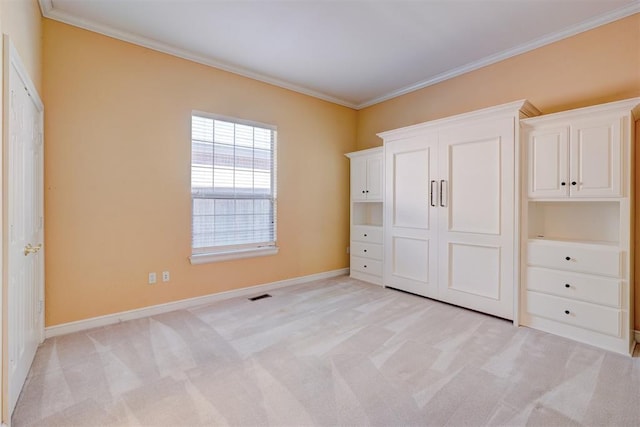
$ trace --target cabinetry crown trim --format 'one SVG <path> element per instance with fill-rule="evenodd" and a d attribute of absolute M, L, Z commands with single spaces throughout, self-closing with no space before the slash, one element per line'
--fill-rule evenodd
<path fill-rule="evenodd" d="M 517 119 L 521 119 L 538 116 L 541 112 L 527 100 L 524 99 L 516 101 L 460 114 L 443 118 L 433 120 L 388 131 L 378 133 L 377 136 L 385 140 L 385 142 L 402 137 L 421 133 L 431 128 L 443 129 L 450 125 L 454 125 L 476 120 L 490 117 L 494 118 L 503 115 L 513 115 Z"/>
<path fill-rule="evenodd" d="M 521 123 L 526 126 L 537 124 L 538 122 L 551 123 L 555 121 L 566 121 L 574 118 L 583 116 L 585 113 L 604 114 L 610 113 L 629 112 L 633 115 L 635 120 L 640 119 L 640 97 L 636 97 L 619 101 L 610 102 L 605 104 L 589 106 L 554 113 L 546 114 L 540 116 L 523 119 Z"/>

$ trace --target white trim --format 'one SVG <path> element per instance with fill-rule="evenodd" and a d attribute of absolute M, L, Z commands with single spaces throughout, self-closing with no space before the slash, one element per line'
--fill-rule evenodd
<path fill-rule="evenodd" d="M 255 80 L 270 84 L 336 104 L 355 109 L 357 104 L 310 89 L 246 69 L 227 64 L 185 49 L 179 48 L 128 32 L 119 30 L 74 16 L 54 9 L 51 0 L 39 0 L 42 13 L 44 17 L 120 40 L 201 64 L 209 66 Z"/>
<path fill-rule="evenodd" d="M 374 154 L 383 154 L 383 147 L 381 146 L 377 146 L 379 147 L 375 147 L 358 151 L 346 153 L 345 156 L 351 159 L 360 157 L 364 156 L 368 156 Z"/>
<path fill-rule="evenodd" d="M 529 126 L 537 123 L 541 121 L 545 123 L 560 122 L 560 121 L 564 122 L 569 119 L 578 118 L 586 112 L 605 114 L 610 113 L 618 113 L 621 111 L 630 111 L 632 112 L 640 106 L 640 96 L 628 99 L 578 108 L 544 115 L 537 117 L 533 117 L 524 119 L 520 122 L 524 126 Z"/>
<path fill-rule="evenodd" d="M 238 259 L 275 255 L 279 252 L 279 247 L 271 246 L 272 247 L 255 248 L 214 253 L 202 253 L 194 254 L 189 257 L 189 260 L 192 265 L 196 265 Z"/>
<path fill-rule="evenodd" d="M 121 322 L 160 314 L 182 309 L 190 308 L 236 297 L 256 294 L 275 289 L 349 274 L 349 268 L 335 270 L 319 273 L 258 285 L 212 294 L 131 310 L 91 318 L 57 325 L 45 328 L 45 334 L 47 338 L 114 324 Z"/>
<path fill-rule="evenodd" d="M 634 333 L 636 345 L 640 345 L 640 330 L 635 330 Z"/>
<path fill-rule="evenodd" d="M 358 104 L 355 108 L 359 110 L 382 102 L 396 97 L 422 89 L 467 73 L 527 52 L 601 26 L 640 12 L 640 0 L 626 6 L 596 17 L 560 31 L 486 57 L 440 74 L 432 78 L 398 90 L 389 93 L 380 97 Z"/>
<path fill-rule="evenodd" d="M 446 126 L 483 118 L 489 115 L 496 116 L 501 114 L 508 115 L 515 115 L 516 119 L 518 118 L 522 119 L 526 117 L 537 116 L 541 112 L 525 99 L 516 101 L 460 114 L 404 127 L 378 133 L 377 136 L 383 139 L 385 144 L 394 140 L 416 135 L 423 133 L 426 129 L 436 127 L 441 128 Z"/>
<path fill-rule="evenodd" d="M 110 27 L 76 17 L 67 13 L 55 10 L 51 0 L 39 0 L 41 11 L 44 17 L 131 43 L 198 63 L 216 68 L 330 102 L 354 109 L 359 110 L 408 93 L 416 91 L 441 82 L 544 46 L 612 22 L 640 12 L 640 0 L 634 2 L 626 6 L 588 20 L 563 30 L 498 53 L 453 69 L 431 78 L 358 104 L 320 92 L 241 68 L 232 66 L 195 53 L 185 49 L 178 48 L 130 33 L 114 29 Z"/>
<path fill-rule="evenodd" d="M 10 38 L 7 34 L 3 34 L 4 49 L 7 49 L 9 53 L 9 64 L 13 66 L 18 74 L 23 84 L 25 84 L 27 92 L 34 102 L 39 112 L 43 112 L 44 108 L 44 105 L 28 73 L 23 65 L 19 55 Z"/>

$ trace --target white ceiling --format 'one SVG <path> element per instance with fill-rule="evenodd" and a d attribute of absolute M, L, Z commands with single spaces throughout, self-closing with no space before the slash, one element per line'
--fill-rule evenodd
<path fill-rule="evenodd" d="M 354 108 L 362 108 L 461 74 L 640 11 L 640 0 L 334 0 L 235 0 L 40 0 L 43 14 L 47 17 L 297 91 Z"/>

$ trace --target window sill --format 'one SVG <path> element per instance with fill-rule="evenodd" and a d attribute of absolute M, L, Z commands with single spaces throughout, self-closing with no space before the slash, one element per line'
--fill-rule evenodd
<path fill-rule="evenodd" d="M 210 253 L 194 254 L 189 257 L 190 263 L 193 265 L 218 262 L 238 259 L 258 257 L 263 256 L 274 255 L 278 253 L 279 248 L 275 246 L 268 247 L 237 250 L 224 252 Z"/>

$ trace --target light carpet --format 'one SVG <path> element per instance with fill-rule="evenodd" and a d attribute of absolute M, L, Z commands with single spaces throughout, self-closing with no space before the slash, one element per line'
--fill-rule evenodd
<path fill-rule="evenodd" d="M 366 426 L 470 426 L 493 425 L 515 426 L 640 425 L 640 360 L 609 352 L 531 329 L 514 327 L 510 322 L 450 305 L 341 277 L 273 290 L 272 297 L 252 302 L 243 297 L 49 339 L 39 349 L 13 416 L 13 426 L 264 426 Z"/>

